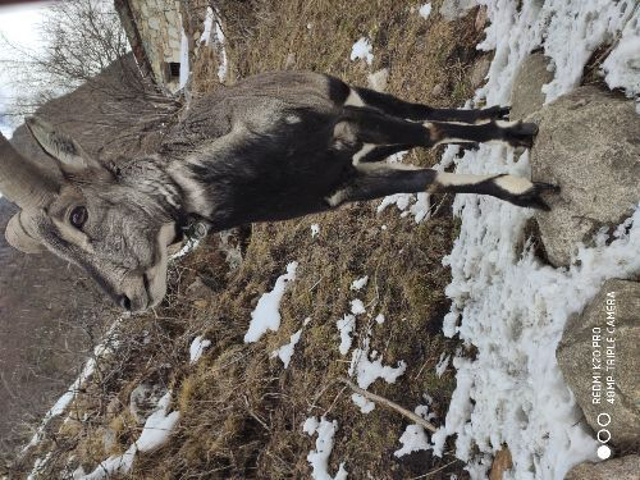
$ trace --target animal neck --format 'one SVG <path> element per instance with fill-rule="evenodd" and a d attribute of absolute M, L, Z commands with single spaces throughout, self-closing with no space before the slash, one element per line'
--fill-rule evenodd
<path fill-rule="evenodd" d="M 177 223 L 183 222 L 186 215 L 186 211 L 184 203 L 184 194 L 181 187 L 168 172 L 160 157 L 150 156 L 138 160 L 127 165 L 121 170 L 120 174 L 138 195 L 148 198 L 154 209 L 157 209 L 157 214 L 172 219 Z"/>
<path fill-rule="evenodd" d="M 194 168 L 202 168 L 187 160 L 182 159 L 172 162 L 167 169 L 167 174 L 178 188 L 180 192 L 180 201 L 181 211 L 190 222 L 193 218 L 207 221 L 211 223 L 215 220 L 215 208 L 211 199 L 211 193 L 216 186 L 199 177 L 194 171 Z"/>

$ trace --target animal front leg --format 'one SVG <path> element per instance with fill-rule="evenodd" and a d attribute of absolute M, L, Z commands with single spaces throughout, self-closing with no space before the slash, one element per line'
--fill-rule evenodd
<path fill-rule="evenodd" d="M 439 109 L 423 104 L 407 102 L 391 95 L 364 88 L 357 87 L 352 89 L 347 101 L 350 105 L 359 106 L 368 106 L 380 110 L 389 115 L 418 122 L 432 121 L 455 122 L 461 122 L 471 124 L 493 120 L 506 120 L 510 112 L 510 107 L 495 106 L 483 109 L 464 110 L 460 109 Z"/>
<path fill-rule="evenodd" d="M 440 122 L 428 122 L 424 124 L 432 132 L 431 137 L 434 141 L 434 145 L 438 145 L 444 143 L 482 143 L 496 141 L 504 142 L 516 147 L 520 146 L 531 148 L 535 136 L 538 132 L 538 126 L 532 123 L 493 121 L 477 125 L 466 125 L 454 123 Z"/>
<path fill-rule="evenodd" d="M 507 174 L 493 175 L 480 175 L 458 174 L 446 172 L 438 172 L 427 190 L 431 193 L 449 192 L 454 193 L 472 193 L 493 196 L 519 206 L 533 208 L 546 211 L 551 210 L 541 195 L 547 193 L 559 193 L 560 187 L 551 184 L 539 182 L 533 182 L 527 179 Z"/>
<path fill-rule="evenodd" d="M 383 114 L 374 109 L 363 107 L 344 107 L 344 114 L 334 128 L 334 138 L 338 146 L 344 142 L 361 142 L 361 148 L 353 157 L 353 165 L 366 161 L 379 161 L 385 153 L 418 146 L 431 147 L 444 143 L 479 143 L 493 141 L 507 142 L 513 146 L 531 146 L 538 129 L 535 124 L 518 122 L 499 122 L 493 121 L 477 125 L 470 125 L 442 122 L 430 122 L 418 123 Z"/>
<path fill-rule="evenodd" d="M 493 196 L 519 206 L 547 210 L 551 209 L 541 196 L 546 193 L 557 193 L 560 188 L 549 184 L 529 181 L 523 178 L 510 175 L 468 175 L 451 173 L 402 165 L 368 164 L 359 164 L 357 168 L 358 174 L 350 183 L 326 198 L 327 203 L 333 208 L 347 202 L 370 200 L 398 193 L 417 193 L 426 191 L 430 193 L 471 193 Z"/>

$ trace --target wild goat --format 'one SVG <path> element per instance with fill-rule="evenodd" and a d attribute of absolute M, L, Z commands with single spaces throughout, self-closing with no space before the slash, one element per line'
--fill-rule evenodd
<path fill-rule="evenodd" d="M 180 232 L 191 218 L 202 219 L 215 231 L 253 222 L 283 220 L 333 209 L 347 202 L 369 200 L 396 193 L 440 192 L 488 194 L 521 206 L 548 209 L 540 193 L 557 190 L 554 186 L 508 175 L 460 175 L 382 161 L 393 153 L 415 147 L 431 147 L 444 143 L 503 141 L 511 145 L 530 147 L 537 128 L 534 124 L 501 122 L 508 114 L 509 108 L 493 107 L 480 110 L 435 109 L 363 88 L 351 87 L 336 78 L 313 73 L 269 73 L 249 78 L 223 91 L 192 103 L 183 121 L 172 128 L 158 154 L 132 160 L 119 171 L 109 169 L 88 156 L 76 142 L 37 118 L 26 119 L 29 129 L 45 151 L 56 160 L 61 173 L 58 179 L 43 175 L 40 168 L 18 154 L 4 137 L 0 137 L 0 190 L 22 209 L 8 223 L 5 236 L 13 246 L 29 254 L 46 249 L 86 270 L 117 303 L 127 310 L 141 311 L 159 304 L 166 292 L 167 247 L 180 237 Z"/>

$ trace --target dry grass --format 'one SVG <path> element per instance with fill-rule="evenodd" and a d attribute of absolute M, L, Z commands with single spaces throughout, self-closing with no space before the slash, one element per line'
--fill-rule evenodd
<path fill-rule="evenodd" d="M 431 478 L 447 478 L 453 472 L 466 479 L 461 463 L 420 452 L 398 459 L 393 456 L 407 422 L 397 414 L 381 407 L 364 416 L 350 400 L 351 393 L 335 380 L 347 373 L 349 357 L 338 354 L 339 334 L 334 323 L 346 313 L 353 298 L 363 299 L 368 314 L 357 317 L 356 344 L 371 327 L 372 348 L 381 353 L 386 365 L 405 360 L 409 368 L 396 384 L 374 383 L 369 389 L 413 411 L 428 391 L 440 423 L 444 417 L 455 381 L 450 371 L 439 377 L 433 372 L 441 353 L 453 353 L 459 346 L 439 333 L 448 302 L 443 292 L 450 275 L 441 263 L 457 235 L 457 226 L 445 207 L 432 219 L 418 225 L 391 209 L 377 215 L 374 204 L 356 204 L 335 212 L 283 223 L 253 226 L 241 268 L 229 272 L 214 237 L 173 268 L 169 300 L 152 315 L 134 318 L 123 326 L 122 345 L 116 357 L 104 361 L 74 408 L 79 422 L 68 423 L 55 436 L 56 447 L 46 474 L 62 471 L 69 457 L 74 454 L 73 468 L 82 463 L 88 472 L 107 456 L 125 451 L 142 430 L 128 413 L 129 394 L 142 381 L 164 384 L 173 391 L 172 408 L 180 410 L 182 417 L 169 445 L 154 454 L 138 456 L 131 478 L 176 479 L 308 478 L 310 469 L 305 458 L 316 442 L 301 431 L 306 417 L 324 415 L 339 422 L 330 469 L 337 472 L 338 462 L 345 461 L 350 478 L 407 479 L 438 469 Z M 269 2 L 254 0 L 247 2 L 221 1 L 218 8 L 224 19 L 233 78 L 284 68 L 324 71 L 365 86 L 368 72 L 387 66 L 390 71 L 388 91 L 407 99 L 442 106 L 457 106 L 473 94 L 468 78 L 480 34 L 474 30 L 474 14 L 454 23 L 442 22 L 436 12 L 441 2 L 433 0 L 433 15 L 427 21 L 409 9 L 418 3 L 357 0 L 348 3 L 323 0 Z M 281 305 L 282 323 L 280 330 L 249 346 L 242 343 L 255 303 L 294 259 L 301 265 Z M 194 61 L 194 94 L 202 94 L 220 87 L 216 78 L 217 64 L 203 48 Z M 284 343 L 309 318 L 288 370 L 269 354 Z M 364 35 L 371 37 L 375 56 L 373 67 L 349 60 L 351 45 Z M 198 364 L 189 366 L 187 349 L 194 336 L 202 334 L 213 343 Z M 418 151 L 406 157 L 415 164 L 433 164 L 439 153 Z M 356 294 L 348 289 L 352 281 L 368 274 L 369 286 Z M 188 289 L 198 276 L 209 289 Z M 310 224 L 320 224 L 320 235 L 311 238 Z M 372 321 L 381 312 L 387 319 L 381 326 Z M 444 92 L 437 97 L 431 92 L 439 84 Z"/>

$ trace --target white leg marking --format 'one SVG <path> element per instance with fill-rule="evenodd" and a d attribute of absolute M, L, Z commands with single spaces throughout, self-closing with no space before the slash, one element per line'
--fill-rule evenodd
<path fill-rule="evenodd" d="M 362 107 L 366 105 L 362 99 L 354 89 L 350 89 L 350 92 L 343 106 L 347 106 Z"/>
<path fill-rule="evenodd" d="M 445 187 L 451 186 L 476 185 L 493 177 L 496 175 L 482 175 L 460 174 L 445 172 L 438 172 L 435 181 L 438 184 Z"/>
<path fill-rule="evenodd" d="M 346 190 L 342 189 L 335 192 L 335 193 L 330 196 L 325 198 L 330 207 L 336 207 L 343 203 L 344 200 L 346 196 Z"/>
<path fill-rule="evenodd" d="M 495 120 L 496 125 L 502 128 L 510 128 L 522 122 L 520 121 L 509 121 L 499 120 Z"/>
<path fill-rule="evenodd" d="M 505 175 L 494 180 L 494 182 L 497 186 L 510 193 L 516 195 L 521 195 L 533 187 L 532 183 L 528 180 L 524 178 L 510 175 Z"/>
<path fill-rule="evenodd" d="M 440 144 L 455 143 L 477 143 L 476 141 L 465 139 L 461 139 L 453 137 L 449 138 L 446 138 L 439 141 L 434 144 L 434 147 L 440 145 Z M 490 143 L 488 142 L 482 142 L 485 143 Z"/>
<path fill-rule="evenodd" d="M 352 157 L 352 164 L 355 166 L 359 164 L 362 158 L 363 158 L 370 152 L 375 149 L 376 145 L 375 144 L 371 144 L 365 143 L 359 151 L 355 153 Z"/>

